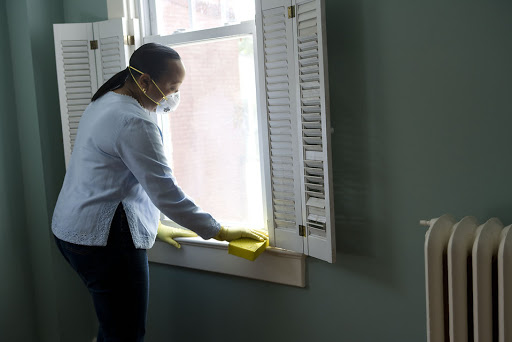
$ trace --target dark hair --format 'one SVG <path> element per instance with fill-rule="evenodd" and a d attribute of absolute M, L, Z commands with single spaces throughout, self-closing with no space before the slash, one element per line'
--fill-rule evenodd
<path fill-rule="evenodd" d="M 153 43 L 147 43 L 135 50 L 130 59 L 129 65 L 145 73 L 149 74 L 153 80 L 158 81 L 162 75 L 167 72 L 167 63 L 168 59 L 175 59 L 180 60 L 181 58 L 177 52 L 173 49 L 164 45 Z M 113 76 L 99 88 L 90 101 L 95 101 L 109 91 L 117 89 L 123 86 L 130 75 L 128 67 Z M 138 72 L 135 73 L 140 76 Z"/>

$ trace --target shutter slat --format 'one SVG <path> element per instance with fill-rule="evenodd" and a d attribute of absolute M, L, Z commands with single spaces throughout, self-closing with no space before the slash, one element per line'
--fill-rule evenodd
<path fill-rule="evenodd" d="M 281 59 L 286 56 L 286 46 L 275 44 L 277 45 L 275 45 L 271 47 L 266 47 L 265 50 L 266 54 L 269 55 L 275 54 L 279 54 L 281 55 L 276 57 L 279 57 Z M 269 56 L 267 56 L 267 59 L 272 58 Z"/>
<path fill-rule="evenodd" d="M 287 64 L 286 60 L 278 60 L 274 62 L 269 62 L 265 63 L 266 68 L 269 69 L 276 69 L 287 68 Z"/>
<path fill-rule="evenodd" d="M 277 31 L 281 31 L 281 36 L 284 36 L 284 38 L 286 34 L 285 29 L 286 31 L 286 25 L 284 21 L 285 20 L 280 20 L 280 21 L 270 24 L 264 26 L 264 31 L 265 33 Z M 267 35 L 264 36 L 267 37 Z"/>
<path fill-rule="evenodd" d="M 263 18 L 268 18 L 271 16 L 279 16 L 283 18 L 284 21 L 286 11 L 284 7 L 275 7 L 277 8 L 270 9 L 263 11 Z"/>
<path fill-rule="evenodd" d="M 288 105 L 290 104 L 290 100 L 289 97 L 285 97 L 281 98 L 276 98 L 268 99 L 268 104 L 273 106 L 276 105 Z"/>
<path fill-rule="evenodd" d="M 120 56 L 118 55 L 113 55 L 107 56 L 103 55 L 102 58 L 101 57 L 103 63 L 106 63 L 112 61 L 117 61 L 119 65 L 120 61 Z"/>
<path fill-rule="evenodd" d="M 63 53 L 72 52 L 84 52 L 88 53 L 88 47 L 85 45 L 81 44 L 73 46 L 65 46 L 63 43 L 62 45 L 62 49 Z"/>
<path fill-rule="evenodd" d="M 78 70 L 73 70 L 65 71 L 62 73 L 66 76 L 90 76 L 90 71 L 87 69 L 82 69 Z"/>
<path fill-rule="evenodd" d="M 64 52 L 63 54 L 63 58 L 68 59 L 87 58 L 88 58 L 88 51 L 86 50 L 82 50 L 84 51 L 80 51 Z"/>
<path fill-rule="evenodd" d="M 277 39 L 286 37 L 286 31 L 284 30 L 278 30 L 274 31 L 271 31 L 264 33 L 264 40 L 266 41 L 272 39 Z"/>
<path fill-rule="evenodd" d="M 315 16 L 313 19 L 303 20 L 305 21 L 299 21 L 298 27 L 299 31 L 306 31 L 306 29 L 314 29 L 310 32 L 314 34 L 316 31 L 317 21 Z M 300 20 L 300 16 L 298 19 Z M 302 33 L 301 36 L 303 35 Z"/>
<path fill-rule="evenodd" d="M 88 49 L 87 43 L 88 45 L 88 40 L 64 40 L 61 42 L 61 46 L 64 47 L 76 47 L 78 46 L 82 48 L 85 46 L 86 49 Z"/>
<path fill-rule="evenodd" d="M 277 37 L 279 38 L 270 39 L 266 39 L 265 42 L 265 47 L 281 46 L 286 44 L 286 37 Z"/>
<path fill-rule="evenodd" d="M 287 82 L 281 82 L 277 83 L 273 82 L 274 83 L 268 83 L 267 86 L 267 90 L 270 91 L 288 90 L 289 88 L 289 86 Z M 287 77 L 283 79 L 287 80 Z"/>
<path fill-rule="evenodd" d="M 117 58 L 114 60 L 108 61 L 103 63 L 104 69 L 104 70 L 107 69 L 111 68 L 116 70 L 120 70 L 120 62 L 118 58 Z"/>
<path fill-rule="evenodd" d="M 267 62 L 270 62 L 282 60 L 286 60 L 286 55 L 287 57 L 286 51 L 285 49 L 281 49 L 282 51 L 278 53 L 269 54 L 267 53 L 266 58 L 265 56 Z M 266 53 L 267 51 L 267 49 L 265 49 Z"/>
<path fill-rule="evenodd" d="M 267 69 L 266 72 L 267 76 L 273 77 L 271 76 L 287 76 L 288 74 L 288 68 L 286 67 L 282 68 L 272 69 Z"/>
<path fill-rule="evenodd" d="M 118 45 L 118 37 L 107 37 L 105 38 L 101 38 L 100 40 L 101 44 L 105 45 L 114 45 L 117 49 Z"/>
<path fill-rule="evenodd" d="M 267 16 L 263 18 L 263 23 L 266 25 L 271 25 L 276 23 L 277 22 L 284 22 L 286 18 L 285 17 L 285 16 L 281 14 L 279 15 L 273 15 Z"/>
<path fill-rule="evenodd" d="M 70 65 L 77 64 L 85 64 L 89 63 L 89 59 L 87 58 L 64 58 L 64 64 Z"/>
<path fill-rule="evenodd" d="M 311 1 L 297 6 L 297 13 L 299 16 L 304 13 L 306 12 L 315 11 L 316 13 L 316 1 Z"/>
<path fill-rule="evenodd" d="M 285 98 L 289 99 L 289 92 L 287 91 L 268 91 L 268 98 Z"/>
<path fill-rule="evenodd" d="M 298 14 L 297 19 L 300 22 L 306 21 L 315 18 L 316 20 L 316 11 L 312 10 L 309 10 L 311 11 L 300 13 Z"/>
<path fill-rule="evenodd" d="M 278 120 L 291 120 L 290 113 L 271 113 L 269 114 L 269 118 L 271 121 Z"/>

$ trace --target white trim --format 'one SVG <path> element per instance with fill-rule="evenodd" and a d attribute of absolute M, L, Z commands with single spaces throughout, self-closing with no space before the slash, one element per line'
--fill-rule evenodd
<path fill-rule="evenodd" d="M 151 42 L 166 45 L 176 45 L 194 43 L 216 39 L 227 38 L 244 35 L 253 34 L 255 33 L 254 21 L 251 20 L 232 25 L 224 26 L 201 30 L 180 33 L 164 36 L 152 36 L 144 37 L 144 43 L 149 43 Z"/>
<path fill-rule="evenodd" d="M 159 263 L 221 273 L 300 287 L 305 287 L 305 255 L 298 253 L 277 248 L 269 247 L 253 262 L 227 253 L 228 243 L 211 239 L 206 241 L 199 237 L 195 238 L 176 238 L 182 246 L 180 250 L 164 242 L 157 240 L 152 248 L 148 250 L 149 261 Z"/>
<path fill-rule="evenodd" d="M 125 18 L 130 19 L 139 18 L 138 5 L 135 3 L 139 0 L 107 0 L 107 7 L 108 19 Z"/>
<path fill-rule="evenodd" d="M 261 20 L 261 16 L 258 16 L 258 8 L 256 5 L 256 13 L 255 18 L 253 40 L 254 62 L 255 66 L 256 96 L 259 143 L 261 184 L 263 185 L 262 192 L 264 222 L 265 228 L 269 234 L 270 245 L 275 247 L 275 238 L 272 214 L 271 176 L 269 144 L 268 143 L 269 139 L 267 123 L 266 101 L 265 94 L 265 88 L 264 65 L 258 62 L 263 59 L 263 44 L 258 37 L 263 34 L 262 25 L 257 25 L 255 21 Z"/>
<path fill-rule="evenodd" d="M 138 17 L 140 21 L 141 34 L 141 38 L 152 35 L 157 34 L 152 32 L 150 14 L 151 13 L 150 8 L 150 0 L 139 0 L 137 1 L 138 9 L 137 7 L 138 13 Z M 154 0 L 152 1 L 154 4 Z"/>
<path fill-rule="evenodd" d="M 126 17 L 127 11 L 126 5 L 125 1 L 121 0 L 107 0 L 107 7 L 108 19 L 110 19 Z"/>
<path fill-rule="evenodd" d="M 156 7 L 155 0 L 147 0 L 148 7 L 148 11 L 150 29 L 148 32 L 148 36 L 151 35 L 158 35 L 158 28 L 156 12 Z"/>

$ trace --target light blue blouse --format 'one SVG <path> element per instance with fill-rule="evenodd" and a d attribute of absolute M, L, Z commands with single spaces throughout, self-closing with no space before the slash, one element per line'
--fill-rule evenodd
<path fill-rule="evenodd" d="M 194 231 L 206 240 L 216 235 L 220 229 L 220 225 L 210 214 L 203 211 L 180 189 L 168 165 L 164 152 L 161 133 L 158 127 L 134 98 L 110 92 L 90 104 L 84 112 L 80 121 L 75 143 L 63 184 L 53 215 L 52 224 L 52 231 L 59 239 L 81 245 L 106 246 L 111 222 L 119 202 L 123 203 L 135 247 L 144 249 L 151 248 L 155 241 L 159 218 L 159 210 L 175 222 Z"/>

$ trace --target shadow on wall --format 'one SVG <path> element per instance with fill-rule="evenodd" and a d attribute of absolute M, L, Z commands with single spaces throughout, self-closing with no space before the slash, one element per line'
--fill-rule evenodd
<path fill-rule="evenodd" d="M 392 240 L 390 235 L 385 233 L 391 223 L 386 214 L 390 205 L 386 180 L 386 161 L 379 151 L 385 151 L 386 147 L 380 127 L 378 109 L 382 107 L 381 99 L 375 98 L 375 86 L 379 84 L 378 55 L 378 35 L 367 31 L 377 26 L 378 15 L 374 15 L 375 9 L 367 8 L 363 1 L 343 2 L 327 1 L 326 5 L 330 104 L 331 121 L 334 131 L 332 138 L 333 169 L 336 231 L 337 262 L 339 266 L 357 273 L 363 273 L 377 278 L 381 281 L 389 281 L 394 277 L 391 269 L 392 255 Z"/>

